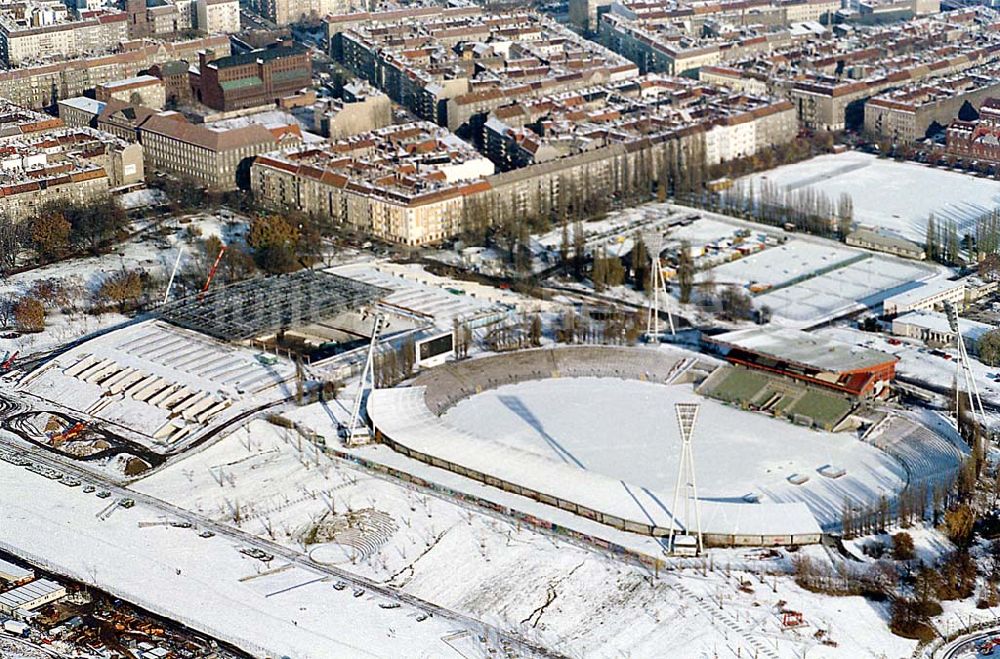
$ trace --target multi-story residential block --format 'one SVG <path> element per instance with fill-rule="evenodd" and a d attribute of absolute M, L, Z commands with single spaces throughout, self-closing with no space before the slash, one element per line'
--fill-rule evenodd
<path fill-rule="evenodd" d="M 287 152 L 271 153 L 257 158 L 252 167 L 251 182 L 255 196 L 263 202 L 276 207 L 292 208 L 323 216 L 383 239 L 409 245 L 434 243 L 455 235 L 461 229 L 466 199 L 489 188 L 482 178 L 494 172 L 493 164 L 448 131 L 427 122 L 393 126 L 333 143 L 324 148 L 310 147 Z"/>
<path fill-rule="evenodd" d="M 571 22 L 585 30 L 597 32 L 601 16 L 612 10 L 635 19 L 640 18 L 645 22 L 671 23 L 682 27 L 692 36 L 700 35 L 708 22 L 742 25 L 767 25 L 788 26 L 793 23 L 812 21 L 831 23 L 834 13 L 842 7 L 840 0 L 739 0 L 717 1 L 629 0 L 614 3 L 610 0 L 569 0 L 568 12 Z"/>
<path fill-rule="evenodd" d="M 81 20 L 74 20 L 65 12 L 65 6 L 59 3 L 39 2 L 15 6 L 15 11 L 0 13 L 0 62 L 9 67 L 16 67 L 26 63 L 93 55 L 112 51 L 128 39 L 127 18 L 123 12 L 98 13 Z"/>
<path fill-rule="evenodd" d="M 953 121 L 946 130 L 946 152 L 954 156 L 992 163 L 1000 163 L 1000 98 L 990 98 L 985 100 L 979 110 L 979 118 L 975 121 Z"/>
<path fill-rule="evenodd" d="M 333 54 L 350 70 L 379 88 L 421 118 L 455 130 L 474 130 L 490 110 L 516 100 L 635 77 L 638 68 L 628 60 L 536 13 L 523 10 L 495 16 L 476 6 L 454 7 L 422 7 L 378 13 L 358 13 L 326 18 Z"/>
<path fill-rule="evenodd" d="M 102 132 L 86 128 L 63 128 L 41 134 L 5 139 L 0 157 L 0 208 L 5 213 L 27 215 L 35 213 L 43 204 L 60 199 L 83 203 L 116 187 L 130 185 L 144 181 L 142 146 L 131 144 Z"/>
<path fill-rule="evenodd" d="M 81 97 L 60 100 L 58 104 L 58 116 L 67 126 L 76 127 L 97 127 L 97 119 L 106 104 L 91 98 Z"/>
<path fill-rule="evenodd" d="M 274 104 L 276 100 L 310 86 L 312 82 L 311 63 L 308 52 L 304 47 L 280 43 L 271 47 L 225 57 L 217 57 L 210 51 L 199 53 L 199 74 L 192 76 L 192 84 L 197 100 L 211 108 L 222 111 L 230 111 Z"/>
<path fill-rule="evenodd" d="M 241 31 L 240 20 L 240 9 L 238 0 L 195 0 L 196 12 L 196 28 L 208 34 L 226 34 L 235 33 Z"/>
<path fill-rule="evenodd" d="M 326 216 L 383 239 L 418 246 L 451 238 L 472 225 L 549 214 L 556 208 L 579 204 L 593 195 L 612 196 L 647 190 L 669 172 L 743 156 L 793 139 L 797 131 L 792 104 L 723 93 L 690 80 L 652 76 L 512 102 L 492 112 L 483 125 L 481 138 L 488 162 L 452 134 L 427 124 L 390 127 L 351 139 L 337 141 L 329 149 L 308 149 L 263 155 L 253 164 L 251 181 L 256 197 L 266 204 Z M 493 174 L 493 165 L 505 172 Z"/>
<path fill-rule="evenodd" d="M 898 88 L 873 97 L 865 105 L 865 129 L 869 134 L 890 139 L 895 143 L 907 143 L 923 139 L 931 125 L 946 126 L 957 116 L 959 111 L 966 102 L 978 107 L 987 98 L 1000 92 L 1000 66 L 993 65 L 977 69 L 973 69 L 959 75 L 935 79 L 926 83 Z"/>
<path fill-rule="evenodd" d="M 44 133 L 64 127 L 63 119 L 53 117 L 47 114 L 22 107 L 5 99 L 0 98 L 0 140 L 13 137 L 20 137 Z"/>
<path fill-rule="evenodd" d="M 632 19 L 628 14 L 623 15 L 614 5 L 611 12 L 602 17 L 599 30 L 601 42 L 608 47 L 635 62 L 641 72 L 662 72 L 672 75 L 678 75 L 759 53 L 770 53 L 793 45 L 790 31 L 782 27 L 763 30 L 743 31 L 737 38 L 688 36 L 671 24 Z"/>
<path fill-rule="evenodd" d="M 392 123 L 392 106 L 388 97 L 366 83 L 353 82 L 343 87 L 342 99 L 321 99 L 313 104 L 313 130 L 320 135 L 334 139 L 340 139 L 386 127 Z"/>
<path fill-rule="evenodd" d="M 493 111 L 484 126 L 483 142 L 486 153 L 504 172 L 585 152 L 595 152 L 614 143 L 641 144 L 651 134 L 666 134 L 691 128 L 701 134 L 703 141 L 703 164 L 711 165 L 753 155 L 764 149 L 791 141 L 798 132 L 794 109 L 789 102 L 719 92 L 715 89 L 686 79 L 650 75 L 636 80 L 606 85 L 505 106 Z"/>
<path fill-rule="evenodd" d="M 309 19 L 318 19 L 328 15 L 342 14 L 351 10 L 355 3 L 350 0 L 249 0 L 248 5 L 249 9 L 279 26 L 283 26 Z"/>
<path fill-rule="evenodd" d="M 229 53 L 229 37 L 218 36 L 187 41 L 140 45 L 127 51 L 99 57 L 73 60 L 32 67 L 0 72 L 0 97 L 6 98 L 20 106 L 34 108 L 53 106 L 61 99 L 77 97 L 100 84 L 136 76 L 155 64 L 175 60 L 196 60 L 198 51 L 212 48 L 217 54 Z"/>

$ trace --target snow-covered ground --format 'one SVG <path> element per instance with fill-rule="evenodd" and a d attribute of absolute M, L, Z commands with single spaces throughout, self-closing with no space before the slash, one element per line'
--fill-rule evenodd
<path fill-rule="evenodd" d="M 123 269 L 146 272 L 155 279 L 165 282 L 183 250 L 180 263 L 182 269 L 192 256 L 193 245 L 186 238 L 193 234 L 201 237 L 218 236 L 226 243 L 241 239 L 246 231 L 246 218 L 231 215 L 228 219 L 213 213 L 199 213 L 181 218 L 167 218 L 163 224 L 173 230 L 159 239 L 146 235 L 128 240 L 113 251 L 99 256 L 87 256 L 41 266 L 0 279 L 0 295 L 11 294 L 18 296 L 28 292 L 37 281 L 56 280 L 70 291 L 70 303 L 76 309 L 67 315 L 55 308 L 47 312 L 45 331 L 34 334 L 24 334 L 15 339 L 0 339 L 0 349 L 19 351 L 25 356 L 31 353 L 44 351 L 93 332 L 111 327 L 126 319 L 117 313 L 94 315 L 86 313 L 91 298 L 108 276 Z M 133 224 L 129 230 L 134 231 L 149 227 Z"/>
<path fill-rule="evenodd" d="M 719 266 L 714 269 L 716 280 L 719 284 L 734 282 L 739 284 L 756 283 L 774 286 L 788 282 L 796 278 L 810 275 L 818 271 L 837 266 L 857 257 L 858 253 L 842 247 L 831 241 L 827 243 L 809 242 L 794 239 L 782 245 L 772 247 L 763 251 Z"/>
<path fill-rule="evenodd" d="M 701 404 L 694 442 L 696 473 L 701 498 L 738 501 L 750 492 L 766 502 L 804 501 L 822 524 L 838 521 L 845 497 L 869 502 L 883 493 L 890 495 L 902 488 L 906 473 L 895 460 L 848 433 L 833 433 L 811 430 L 761 414 L 749 413 L 694 394 L 689 384 L 665 385 L 605 378 L 561 378 L 503 386 L 461 401 L 443 416 L 445 422 L 469 433 L 664 493 L 673 492 L 681 450 L 673 408 L 674 403 L 695 401 Z M 827 464 L 846 470 L 846 475 L 836 479 L 825 478 L 816 471 Z M 787 480 L 793 473 L 810 477 L 808 482 L 796 486 Z"/>
<path fill-rule="evenodd" d="M 825 194 L 834 202 L 845 192 L 853 199 L 854 220 L 863 225 L 878 227 L 919 243 L 925 241 L 927 217 L 932 214 L 939 220 L 957 221 L 959 234 L 975 233 L 975 220 L 1000 205 L 1000 182 L 911 163 L 902 163 L 859 152 L 849 151 L 841 154 L 823 155 L 804 162 L 784 166 L 747 177 L 756 184 L 765 180 L 792 191 L 810 187 Z"/>
<path fill-rule="evenodd" d="M 835 318 L 878 305 L 886 298 L 913 287 L 917 282 L 938 276 L 939 272 L 935 268 L 913 262 L 886 256 L 870 255 L 859 261 L 850 262 L 829 272 L 822 273 L 799 282 L 755 297 L 755 307 L 769 306 L 780 324 L 806 328 L 815 326 Z"/>
<path fill-rule="evenodd" d="M 751 656 L 763 646 L 779 657 L 849 657 L 904 656 L 914 644 L 891 636 L 884 624 L 885 610 L 860 598 L 829 599 L 800 590 L 786 576 L 759 578 L 742 572 L 723 570 L 721 565 L 747 560 L 767 567 L 756 550 L 713 550 L 715 569 L 654 574 L 499 518 L 408 488 L 320 454 L 293 433 L 260 421 L 212 446 L 196 452 L 140 482 L 134 487 L 230 525 L 236 503 L 243 511 L 239 528 L 311 554 L 315 547 L 301 545 L 301 530 L 349 514 L 383 519 L 378 525 L 360 522 L 332 543 L 321 544 L 315 558 L 336 561 L 340 567 L 397 587 L 405 592 L 516 631 L 571 657 L 670 656 L 696 658 Z M 808 626 L 797 630 L 781 629 L 778 601 L 805 614 Z M 309 405 L 292 415 L 311 418 L 319 431 L 330 437 L 333 429 L 319 425 L 326 412 Z M 820 647 L 813 637 L 817 629 L 828 629 L 839 647 Z M 417 651 L 401 644 L 386 656 L 417 656 Z M 788 559 L 776 559 L 774 569 L 780 572 Z M 752 583 L 740 591 L 740 580 Z"/>
<path fill-rule="evenodd" d="M 295 566 L 269 573 L 266 565 L 237 551 L 241 546 L 224 537 L 200 538 L 195 530 L 159 525 L 142 527 L 137 523 L 160 521 L 160 512 L 141 503 L 106 517 L 99 515 L 108 502 L 0 461 L 0 488 L 4 493 L 4 515 L 0 547 L 56 572 L 100 587 L 152 611 L 180 621 L 199 630 L 239 645 L 255 656 L 288 656 L 297 658 L 445 656 L 449 649 L 440 639 L 456 628 L 449 621 L 434 617 L 419 623 L 413 608 L 384 610 L 375 595 L 353 598 L 351 590 L 336 591 L 326 575 Z M 283 561 L 272 561 L 271 568 L 283 567 Z"/>

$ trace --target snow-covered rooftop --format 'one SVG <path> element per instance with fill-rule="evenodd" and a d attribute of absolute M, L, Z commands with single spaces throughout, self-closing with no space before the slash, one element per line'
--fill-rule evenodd
<path fill-rule="evenodd" d="M 738 330 L 711 337 L 711 341 L 724 346 L 733 347 L 770 356 L 825 371 L 842 372 L 872 367 L 895 361 L 894 357 L 886 353 L 840 342 L 798 330 L 774 327 L 754 327 Z"/>

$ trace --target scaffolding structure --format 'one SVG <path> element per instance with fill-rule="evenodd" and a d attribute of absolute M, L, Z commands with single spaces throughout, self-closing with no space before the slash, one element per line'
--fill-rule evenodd
<path fill-rule="evenodd" d="M 323 319 L 370 304 L 389 293 L 386 289 L 322 271 L 305 269 L 294 273 L 255 278 L 212 289 L 206 292 L 192 295 L 162 305 L 157 312 L 162 319 L 175 325 L 200 332 L 225 341 L 242 341 Z"/>

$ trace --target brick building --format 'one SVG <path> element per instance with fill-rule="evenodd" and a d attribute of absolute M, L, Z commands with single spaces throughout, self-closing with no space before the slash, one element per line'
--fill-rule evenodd
<path fill-rule="evenodd" d="M 199 74 L 192 77 L 192 87 L 196 99 L 209 107 L 221 111 L 228 111 L 273 104 L 279 98 L 290 95 L 311 84 L 312 78 L 311 64 L 307 50 L 301 46 L 278 43 L 270 47 L 216 59 L 211 51 L 199 53 Z"/>

